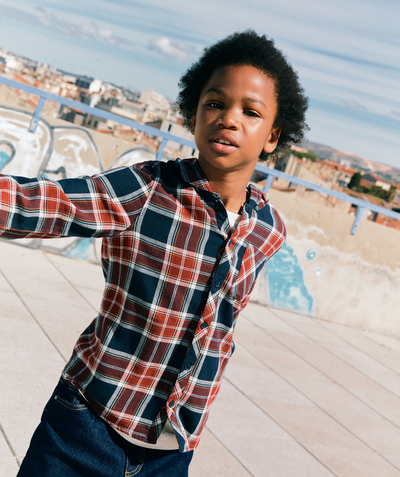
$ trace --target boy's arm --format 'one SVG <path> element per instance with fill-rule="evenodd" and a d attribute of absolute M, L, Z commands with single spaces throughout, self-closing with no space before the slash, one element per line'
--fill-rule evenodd
<path fill-rule="evenodd" d="M 118 235 L 130 226 L 141 209 L 151 188 L 150 180 L 139 174 L 132 168 L 121 168 L 91 177 L 68 179 L 54 182 L 42 177 L 31 179 L 0 175 L 0 235 L 7 238 L 50 238 L 66 236 L 99 237 Z"/>

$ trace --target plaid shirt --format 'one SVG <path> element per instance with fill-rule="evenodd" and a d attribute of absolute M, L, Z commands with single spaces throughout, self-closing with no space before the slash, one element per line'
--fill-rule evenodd
<path fill-rule="evenodd" d="M 103 237 L 102 263 L 105 280 L 105 289 L 99 315 L 81 335 L 62 375 L 79 388 L 96 412 L 112 426 L 141 441 L 155 443 L 167 419 L 172 423 L 182 452 L 196 448 L 212 402 L 218 394 L 224 369 L 233 350 L 232 337 L 237 316 L 247 303 L 257 276 L 265 263 L 283 244 L 285 233 L 284 224 L 263 193 L 249 185 L 250 199 L 244 206 L 240 222 L 232 235 L 226 211 L 219 194 L 213 193 L 196 159 L 187 159 L 162 163 L 152 162 L 108 171 L 93 177 L 85 177 L 52 182 L 44 178 L 33 179 L 2 177 L 0 181 L 0 234 L 8 238 L 46 238 L 66 236 Z"/>

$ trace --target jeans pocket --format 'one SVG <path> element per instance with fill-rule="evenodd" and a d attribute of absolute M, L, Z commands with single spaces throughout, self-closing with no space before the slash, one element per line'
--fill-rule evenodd
<path fill-rule="evenodd" d="M 56 394 L 54 398 L 55 402 L 56 401 L 68 409 L 78 411 L 83 411 L 87 410 L 87 406 L 84 404 L 82 404 L 74 402 L 70 402 L 64 398 L 57 394 Z"/>
<path fill-rule="evenodd" d="M 65 408 L 74 411 L 84 411 L 89 410 L 86 404 L 85 400 L 76 387 L 66 381 L 62 381 L 60 386 L 58 386 L 54 394 L 54 401 L 58 403 Z"/>

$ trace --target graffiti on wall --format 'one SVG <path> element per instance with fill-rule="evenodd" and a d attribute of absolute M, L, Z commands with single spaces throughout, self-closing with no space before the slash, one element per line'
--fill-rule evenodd
<path fill-rule="evenodd" d="M 293 249 L 286 242 L 278 253 L 273 256 L 269 261 L 266 268 L 268 288 L 268 302 L 272 307 L 282 308 L 308 315 L 314 315 L 315 309 L 315 305 L 314 300 L 305 283 L 304 273 L 298 258 Z"/>
<path fill-rule="evenodd" d="M 45 120 L 41 119 L 34 135 L 28 131 L 31 119 L 31 114 L 17 109 L 0 106 L 0 173 L 30 177 L 45 176 L 54 180 L 85 175 L 93 175 L 104 170 L 101 153 L 90 131 L 82 127 L 65 125 L 57 126 L 51 125 Z M 30 239 L 19 240 L 20 244 L 31 247 L 59 253 L 71 257 L 99 262 L 99 240 L 95 239 L 66 238 L 50 240 Z M 115 167 L 134 164 L 153 157 L 145 149 L 137 147 L 126 151 L 115 159 L 109 167 Z"/>

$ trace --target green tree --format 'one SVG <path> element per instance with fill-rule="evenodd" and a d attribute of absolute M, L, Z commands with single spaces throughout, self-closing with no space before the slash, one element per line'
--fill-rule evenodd
<path fill-rule="evenodd" d="M 293 150 L 289 151 L 295 156 L 301 159 L 305 158 L 309 159 L 313 162 L 316 162 L 318 159 L 317 155 L 315 153 L 311 152 L 301 152 Z"/>
<path fill-rule="evenodd" d="M 353 190 L 360 187 L 360 183 L 362 178 L 362 176 L 360 172 L 356 172 L 352 177 L 347 187 Z"/>
<path fill-rule="evenodd" d="M 387 193 L 386 200 L 388 202 L 392 202 L 396 196 L 397 194 L 397 188 L 395 186 L 391 185 L 390 189 Z"/>
<path fill-rule="evenodd" d="M 381 198 L 385 200 L 388 194 L 388 191 L 385 191 L 382 187 L 374 185 L 370 188 L 369 194 L 370 194 L 376 197 Z"/>

